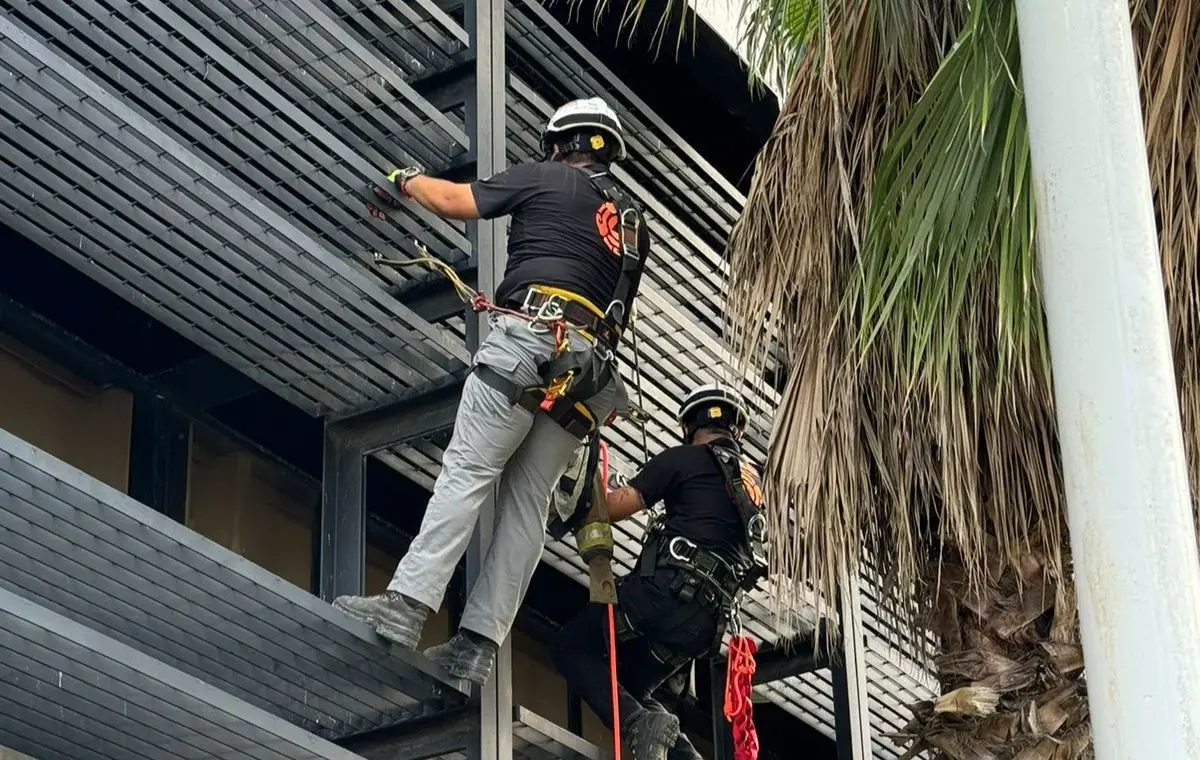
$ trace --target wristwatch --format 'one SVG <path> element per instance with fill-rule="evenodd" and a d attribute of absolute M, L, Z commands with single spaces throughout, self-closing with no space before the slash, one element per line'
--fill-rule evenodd
<path fill-rule="evenodd" d="M 397 168 L 388 176 L 389 181 L 393 182 L 395 186 L 402 194 L 411 199 L 412 195 L 407 190 L 407 184 L 413 177 L 424 174 L 424 168 L 417 166 Z"/>

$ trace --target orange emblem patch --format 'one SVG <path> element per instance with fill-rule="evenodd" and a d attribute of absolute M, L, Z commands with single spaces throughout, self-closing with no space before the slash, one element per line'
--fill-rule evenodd
<path fill-rule="evenodd" d="M 619 228 L 620 224 L 617 209 L 614 203 L 606 202 L 596 210 L 595 219 L 597 231 L 609 251 L 615 255 L 621 255 L 621 241 Z"/>
<path fill-rule="evenodd" d="M 764 495 L 761 486 L 761 481 L 755 468 L 743 459 L 740 463 L 740 467 L 743 484 L 753 503 L 762 510 L 764 503 Z"/>

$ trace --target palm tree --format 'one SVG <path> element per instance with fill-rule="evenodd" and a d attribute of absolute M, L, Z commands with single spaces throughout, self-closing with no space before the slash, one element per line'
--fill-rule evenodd
<path fill-rule="evenodd" d="M 869 562 L 902 601 L 895 613 L 910 631 L 933 631 L 941 696 L 918 706 L 902 742 L 940 758 L 1066 760 L 1092 755 L 1041 294 L 1014 0 L 888 2 L 880 0 L 750 0 L 743 14 L 754 75 L 778 81 L 787 94 L 773 132 L 761 152 L 745 210 L 729 241 L 729 334 L 746 370 L 760 370 L 768 355 L 782 357 L 788 374 L 764 477 L 773 511 L 773 570 L 792 580 L 797 593 L 779 599 L 781 608 L 802 606 L 810 589 L 829 600 L 838 594 L 839 568 Z M 1200 469 L 1200 353 L 1200 271 L 1200 0 L 1132 0 L 1131 13 L 1140 69 L 1145 126 L 1193 492 Z M 639 18 L 640 0 L 632 0 L 627 18 Z"/>

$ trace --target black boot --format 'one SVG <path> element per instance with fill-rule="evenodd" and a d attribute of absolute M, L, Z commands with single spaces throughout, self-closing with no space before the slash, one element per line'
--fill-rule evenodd
<path fill-rule="evenodd" d="M 668 756 L 679 735 L 679 722 L 677 717 L 668 713 L 642 709 L 625 720 L 622 727 L 622 737 L 630 750 L 632 760 L 668 760 Z"/>
<path fill-rule="evenodd" d="M 704 760 L 702 755 L 696 750 L 686 735 L 680 732 L 676 741 L 672 748 L 667 754 L 667 760 Z"/>
<path fill-rule="evenodd" d="M 379 635 L 404 648 L 413 649 L 417 647 L 423 626 L 429 611 L 420 604 L 405 598 L 400 593 L 389 591 L 371 596 L 341 596 L 335 599 L 333 606 L 340 611 L 373 626 Z"/>
<path fill-rule="evenodd" d="M 487 682 L 493 668 L 498 648 L 496 644 L 480 636 L 459 632 L 445 643 L 426 649 L 424 653 L 427 658 L 441 666 L 453 677 L 467 680 L 481 686 Z"/>

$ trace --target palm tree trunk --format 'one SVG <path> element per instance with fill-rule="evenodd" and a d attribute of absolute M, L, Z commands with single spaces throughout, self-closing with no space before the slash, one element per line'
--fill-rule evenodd
<path fill-rule="evenodd" d="M 898 740 L 912 743 L 906 758 L 932 748 L 934 757 L 958 760 L 1070 760 L 1093 757 L 1086 690 L 1073 587 L 1055 576 L 1044 551 L 1030 551 L 1016 569 L 991 551 L 986 584 L 973 592 L 959 552 L 952 546 L 946 546 L 939 571 L 938 562 L 928 565 L 926 581 L 937 599 L 930 623 L 938 638 L 939 654 L 934 660 L 943 693 L 937 700 L 916 705 L 912 721 Z"/>

